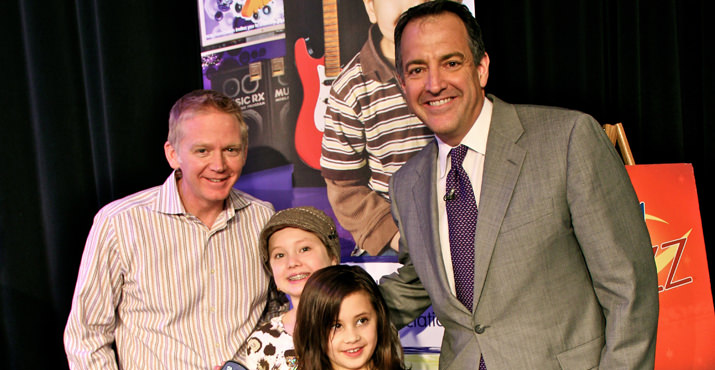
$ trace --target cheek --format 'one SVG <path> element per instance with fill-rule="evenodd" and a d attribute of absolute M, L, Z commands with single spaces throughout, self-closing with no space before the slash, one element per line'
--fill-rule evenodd
<path fill-rule="evenodd" d="M 236 162 L 235 166 L 236 164 L 237 169 L 242 169 L 246 162 L 246 156 L 244 155 L 242 155 L 237 158 Z"/>
<path fill-rule="evenodd" d="M 370 338 L 374 345 L 377 341 L 377 336 L 378 338 L 377 331 L 377 318 L 375 317 L 370 320 L 370 324 L 366 329 L 366 334 L 365 332 L 366 337 Z"/>
<path fill-rule="evenodd" d="M 327 344 L 328 346 L 328 357 L 332 360 L 334 360 L 337 354 L 336 346 L 335 346 L 338 342 L 339 338 L 338 337 L 331 334 L 329 334 L 329 339 Z"/>
<path fill-rule="evenodd" d="M 236 172 L 242 169 L 245 162 L 245 157 L 228 157 L 227 159 L 226 157 L 226 162 L 232 171 Z"/>
<path fill-rule="evenodd" d="M 282 268 L 280 264 L 278 263 L 271 263 L 269 264 L 274 276 L 278 275 L 282 272 Z"/>
<path fill-rule="evenodd" d="M 417 100 L 419 96 L 418 88 L 415 83 L 416 82 L 408 82 L 404 87 L 405 94 L 407 103 L 410 104 L 414 104 Z"/>
<path fill-rule="evenodd" d="M 327 255 L 322 256 L 319 258 L 317 268 L 322 268 L 336 264 L 335 263 L 335 259 L 332 258 L 326 254 Z"/>
<path fill-rule="evenodd" d="M 379 27 L 384 38 L 393 42 L 394 42 L 394 32 L 395 26 L 394 19 L 398 19 L 399 15 L 398 13 L 397 16 L 391 20 L 388 17 L 384 17 L 379 20 Z"/>

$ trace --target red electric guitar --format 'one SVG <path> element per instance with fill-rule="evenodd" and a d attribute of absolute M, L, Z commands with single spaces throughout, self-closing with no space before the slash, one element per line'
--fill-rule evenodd
<path fill-rule="evenodd" d="M 314 58 L 309 54 L 304 38 L 299 38 L 295 44 L 295 59 L 299 75 L 303 88 L 303 101 L 296 124 L 295 141 L 296 150 L 301 159 L 311 168 L 320 169 L 320 162 L 322 134 L 324 126 L 324 115 L 326 111 L 331 84 L 340 71 L 340 57 L 338 27 L 337 0 L 323 0 L 323 11 L 325 46 L 325 56 L 320 58 Z"/>

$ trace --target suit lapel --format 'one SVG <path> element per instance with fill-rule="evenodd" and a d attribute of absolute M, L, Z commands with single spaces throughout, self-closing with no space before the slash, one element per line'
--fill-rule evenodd
<path fill-rule="evenodd" d="M 498 234 L 516 184 L 526 154 L 525 150 L 516 144 L 524 131 L 514 107 L 490 95 L 494 105 L 488 137 L 479 205 L 479 216 L 475 240 L 475 282 L 474 301 L 476 306 L 479 302 Z"/>
<path fill-rule="evenodd" d="M 412 187 L 412 199 L 415 204 L 415 209 L 420 210 L 426 210 L 426 212 L 418 212 L 417 217 L 419 221 L 419 233 L 421 233 L 421 239 L 426 245 L 422 250 L 432 267 L 431 271 L 435 271 L 439 280 L 441 285 L 448 291 L 449 287 L 440 246 L 439 233 L 438 209 L 437 205 L 438 197 L 436 193 L 437 169 L 437 156 L 438 148 L 435 140 L 426 147 L 427 154 L 418 158 L 424 163 L 414 167 L 419 169 L 414 180 Z"/>

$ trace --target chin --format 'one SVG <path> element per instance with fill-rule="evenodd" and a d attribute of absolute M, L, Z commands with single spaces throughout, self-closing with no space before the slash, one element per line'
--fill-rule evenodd
<path fill-rule="evenodd" d="M 213 192 L 206 198 L 213 202 L 222 202 L 226 200 L 229 196 L 230 192 L 230 188 L 226 191 L 218 192 Z"/>

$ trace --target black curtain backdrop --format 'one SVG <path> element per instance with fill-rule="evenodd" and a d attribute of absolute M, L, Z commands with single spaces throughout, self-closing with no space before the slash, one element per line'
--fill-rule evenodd
<path fill-rule="evenodd" d="M 2 128 L 0 132 L 0 157 L 3 162 L 0 178 L 0 369 L 66 367 L 62 338 L 81 255 L 94 213 L 107 202 L 162 182 L 170 171 L 161 149 L 166 137 L 168 110 L 178 97 L 201 86 L 197 5 L 195 1 L 6 0 L 1 4 L 2 40 Z M 712 123 L 715 115 L 714 27 L 704 1 L 518 0 L 477 2 L 476 9 L 492 64 L 487 91 L 509 102 L 556 105 L 588 112 L 602 123 L 623 122 L 637 163 L 692 163 L 694 167 L 712 275 L 715 268 L 713 242 L 713 181 L 706 175 L 714 170 Z M 301 14 L 288 14 L 287 22 Z"/>

